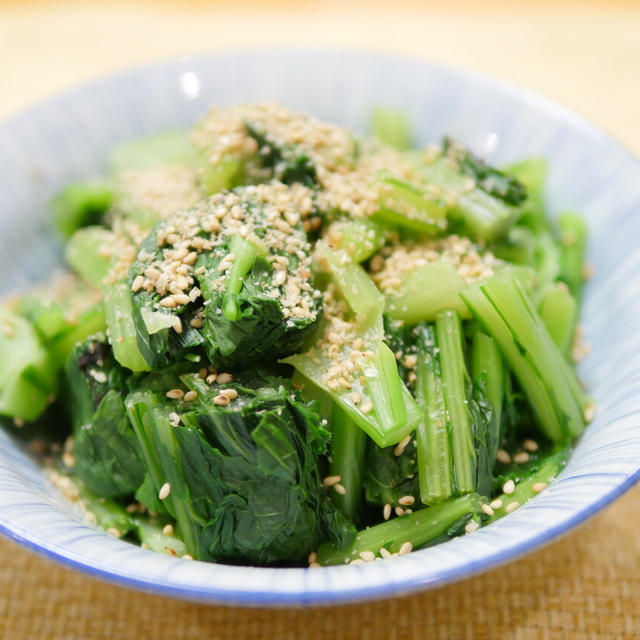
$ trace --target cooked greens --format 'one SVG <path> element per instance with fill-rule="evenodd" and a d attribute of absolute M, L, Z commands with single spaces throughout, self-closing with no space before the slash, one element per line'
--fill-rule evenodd
<path fill-rule="evenodd" d="M 373 112 L 371 139 L 273 104 L 213 108 L 190 132 L 172 131 L 122 145 L 113 151 L 106 178 L 70 186 L 52 201 L 53 220 L 66 241 L 67 275 L 9 301 L 0 310 L 0 350 L 6 363 L 0 378 L 0 415 L 12 433 L 63 440 L 60 456 L 48 456 L 52 481 L 87 510 L 87 518 L 113 535 L 161 553 L 204 561 L 286 566 L 362 563 L 403 554 L 473 531 L 511 512 L 548 486 L 565 465 L 571 446 L 595 412 L 576 375 L 573 355 L 581 350 L 577 320 L 585 279 L 586 226 L 578 214 L 564 213 L 555 222 L 544 208 L 545 160 L 530 159 L 506 169 L 495 168 L 449 137 L 437 146 L 412 150 L 410 125 L 396 109 L 380 107 Z"/>

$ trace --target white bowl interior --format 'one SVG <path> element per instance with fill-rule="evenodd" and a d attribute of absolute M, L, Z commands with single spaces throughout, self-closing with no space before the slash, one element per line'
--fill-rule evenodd
<path fill-rule="evenodd" d="M 591 352 L 580 366 L 581 376 L 600 409 L 558 481 L 548 490 L 510 516 L 474 534 L 388 562 L 320 570 L 244 568 L 183 561 L 149 552 L 112 538 L 81 521 L 80 515 L 50 486 L 42 472 L 6 434 L 0 434 L 0 530 L 40 552 L 92 574 L 124 584 L 191 599 L 253 605 L 279 605 L 347 601 L 410 591 L 460 578 L 516 556 L 558 536 L 612 500 L 637 479 L 640 465 L 640 239 L 640 165 L 626 150 L 580 118 L 536 96 L 491 79 L 422 62 L 366 53 L 290 51 L 261 51 L 173 61 L 103 80 L 35 106 L 0 125 L 0 266 L 4 275 L 0 295 L 46 278 L 60 263 L 60 246 L 52 232 L 45 203 L 65 183 L 101 172 L 107 151 L 121 141 L 144 134 L 194 123 L 210 104 L 273 100 L 364 132 L 372 104 L 384 104 L 406 109 L 421 143 L 437 140 L 446 132 L 499 164 L 534 155 L 545 155 L 551 166 L 547 197 L 552 212 L 575 208 L 587 218 L 591 234 L 589 259 L 596 272 L 587 289 L 582 320 Z"/>

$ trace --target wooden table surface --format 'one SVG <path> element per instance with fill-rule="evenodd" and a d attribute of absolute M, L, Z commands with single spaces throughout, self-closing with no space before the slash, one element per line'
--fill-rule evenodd
<path fill-rule="evenodd" d="M 47 95 L 99 75 L 168 56 L 261 45 L 317 45 L 369 48 L 419 56 L 497 75 L 535 90 L 586 115 L 640 155 L 640 5 L 636 2 L 510 3 L 497 1 L 437 3 L 403 2 L 247 2 L 0 2 L 0 118 Z M 50 563 L 0 539 L 0 639 L 52 639 L 215 638 L 252 640 L 280 638 L 378 638 L 386 640 L 417 638 L 611 639 L 640 637 L 640 488 L 636 488 L 585 526 L 555 544 L 527 558 L 460 584 L 415 596 L 378 603 L 303 612 L 231 609 L 193 605 L 132 592 L 98 582 Z"/>

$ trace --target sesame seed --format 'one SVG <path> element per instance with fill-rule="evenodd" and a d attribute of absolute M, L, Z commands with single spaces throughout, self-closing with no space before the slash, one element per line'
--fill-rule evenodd
<path fill-rule="evenodd" d="M 163 527 L 162 532 L 165 536 L 169 536 L 167 537 L 173 536 L 174 532 L 174 527 L 170 524 L 168 524 Z"/>
<path fill-rule="evenodd" d="M 227 406 L 231 403 L 228 397 L 221 395 L 216 395 L 213 400 L 214 404 L 220 406 Z"/>
<path fill-rule="evenodd" d="M 523 443 L 523 448 L 529 452 L 533 452 L 537 451 L 539 447 L 538 443 L 534 440 L 530 439 L 526 439 Z"/>
<path fill-rule="evenodd" d="M 396 457 L 398 457 L 402 455 L 409 444 L 411 440 L 411 434 L 407 434 L 396 446 L 393 452 Z"/>
<path fill-rule="evenodd" d="M 183 554 L 181 557 L 181 559 L 186 560 L 192 560 L 194 559 L 191 555 L 187 554 Z"/>
<path fill-rule="evenodd" d="M 333 476 L 328 476 L 323 479 L 322 484 L 324 488 L 328 488 L 334 485 L 339 483 L 342 479 L 343 478 L 339 475 L 331 475 Z"/>
<path fill-rule="evenodd" d="M 228 398 L 229 400 L 233 400 L 237 398 L 238 394 L 237 390 L 230 388 L 226 389 L 224 389 L 220 390 L 219 394 L 223 396 Z"/>
<path fill-rule="evenodd" d="M 371 551 L 367 550 L 366 550 L 359 553 L 359 557 L 366 562 L 371 562 L 375 561 L 376 557 L 375 553 Z"/>
<path fill-rule="evenodd" d="M 175 427 L 176 427 L 180 424 L 181 418 L 179 414 L 175 412 L 170 412 L 168 416 L 170 424 Z"/>
<path fill-rule="evenodd" d="M 513 456 L 513 461 L 518 464 L 523 464 L 529 461 L 530 457 L 529 453 L 522 451 L 524 452 L 520 452 Z"/>
<path fill-rule="evenodd" d="M 212 384 L 216 381 L 217 377 L 218 376 L 214 373 L 212 373 L 206 376 L 206 381 L 208 384 Z"/>
<path fill-rule="evenodd" d="M 351 560 L 350 565 L 363 564 L 364 564 L 364 560 L 361 559 L 361 558 L 358 558 Z"/>
<path fill-rule="evenodd" d="M 361 394 L 355 391 L 349 394 L 350 397 L 354 405 L 358 405 L 361 402 L 362 398 Z"/>
<path fill-rule="evenodd" d="M 341 495 L 345 495 L 346 494 L 346 490 L 344 486 L 342 484 L 338 483 L 333 485 L 333 488 L 336 492 L 337 493 Z"/>
<path fill-rule="evenodd" d="M 191 402 L 197 399 L 197 392 L 194 390 L 190 390 L 184 394 L 184 401 L 187 402 Z"/>
<path fill-rule="evenodd" d="M 518 501 L 515 501 L 510 503 L 506 506 L 505 510 L 507 514 L 511 513 L 517 509 L 520 505 Z"/>
<path fill-rule="evenodd" d="M 173 548 L 169 546 L 165 546 L 164 549 L 165 552 L 169 555 L 174 556 L 172 557 L 177 557 L 177 552 Z"/>
<path fill-rule="evenodd" d="M 507 464 L 511 463 L 511 457 L 509 453 L 505 450 L 500 448 L 497 452 L 496 457 L 497 460 L 502 463 Z"/>
<path fill-rule="evenodd" d="M 595 416 L 596 412 L 596 406 L 594 403 L 590 403 L 585 407 L 584 412 L 584 418 L 586 422 L 591 422 Z"/>
<path fill-rule="evenodd" d="M 176 388 L 166 392 L 166 397 L 170 399 L 179 399 L 183 398 L 185 394 L 183 390 Z"/>
<path fill-rule="evenodd" d="M 392 511 L 392 506 L 390 503 L 386 503 L 383 508 L 383 517 L 385 521 L 389 519 L 391 515 Z"/>
<path fill-rule="evenodd" d="M 488 504 L 483 504 L 482 503 L 481 508 L 484 513 L 489 516 L 493 516 L 494 515 L 494 511 L 492 507 Z"/>
<path fill-rule="evenodd" d="M 113 527 L 106 528 L 106 532 L 110 535 L 117 538 L 121 538 L 122 534 L 121 533 L 117 528 Z"/>
<path fill-rule="evenodd" d="M 207 376 L 207 369 L 203 367 L 203 368 L 200 369 L 198 373 L 199 377 L 204 380 Z"/>
<path fill-rule="evenodd" d="M 23 427 L 25 424 L 25 420 L 19 417 L 14 417 L 13 420 L 14 425 L 19 428 Z"/>
<path fill-rule="evenodd" d="M 465 531 L 468 535 L 478 530 L 480 527 L 479 523 L 474 520 L 469 521 L 465 526 Z"/>
<path fill-rule="evenodd" d="M 125 509 L 126 513 L 133 514 L 138 512 L 138 504 L 136 503 L 132 503 L 128 505 L 127 505 Z"/>
<path fill-rule="evenodd" d="M 65 452 L 62 456 L 62 460 L 66 467 L 74 467 L 75 463 L 75 459 L 73 455 L 71 453 Z"/>
<path fill-rule="evenodd" d="M 233 381 L 233 375 L 229 373 L 221 373 L 217 375 L 217 380 L 218 384 L 227 384 Z"/>
<path fill-rule="evenodd" d="M 402 507 L 398 506 L 394 509 L 396 516 L 401 517 L 405 515 L 406 513 L 404 509 Z"/>
<path fill-rule="evenodd" d="M 323 566 L 317 562 L 311 562 L 310 564 L 309 562 L 308 568 L 320 568 Z"/>
<path fill-rule="evenodd" d="M 504 502 L 500 499 L 494 499 L 490 504 L 491 508 L 495 510 L 495 509 L 499 509 L 502 507 L 503 503 Z"/>
<path fill-rule="evenodd" d="M 510 479 L 503 485 L 503 493 L 509 495 L 514 493 L 515 489 L 515 485 L 514 481 Z"/>
<path fill-rule="evenodd" d="M 390 551 L 384 547 L 379 548 L 379 556 L 385 559 L 392 557 L 392 555 Z"/>
<path fill-rule="evenodd" d="M 400 547 L 398 551 L 399 556 L 400 555 L 404 555 L 409 553 L 413 550 L 413 546 L 411 542 L 409 541 L 405 541 Z"/>
<path fill-rule="evenodd" d="M 166 482 L 162 485 L 162 486 L 159 491 L 158 496 L 160 500 L 164 500 L 170 495 L 171 491 L 171 487 L 170 483 Z"/>
<path fill-rule="evenodd" d="M 314 551 L 310 553 L 308 557 L 308 562 L 309 564 L 316 563 L 317 561 L 317 553 Z"/>
<path fill-rule="evenodd" d="M 365 402 L 361 404 L 360 409 L 360 410 L 363 414 L 367 414 L 371 412 L 373 409 L 373 405 L 371 401 L 367 400 L 365 400 Z"/>
<path fill-rule="evenodd" d="M 549 483 L 543 482 L 538 482 L 534 484 L 533 483 L 532 490 L 536 493 L 538 493 L 542 491 L 547 488 L 548 484 Z"/>
<path fill-rule="evenodd" d="M 415 500 L 414 496 L 410 495 L 405 495 L 398 499 L 398 503 L 403 506 L 409 506 L 414 504 Z"/>
<path fill-rule="evenodd" d="M 176 333 L 181 334 L 182 334 L 183 328 L 181 319 L 177 316 L 173 319 L 172 327 Z"/>

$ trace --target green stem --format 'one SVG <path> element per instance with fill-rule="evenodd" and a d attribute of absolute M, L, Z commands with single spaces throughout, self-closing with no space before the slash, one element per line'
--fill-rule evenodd
<path fill-rule="evenodd" d="M 230 246 L 230 251 L 235 257 L 227 278 L 225 292 L 223 300 L 223 313 L 225 318 L 231 321 L 237 321 L 240 316 L 236 298 L 242 288 L 244 278 L 251 269 L 255 261 L 259 254 L 258 248 L 251 242 L 238 235 L 234 235 L 231 239 Z"/>

